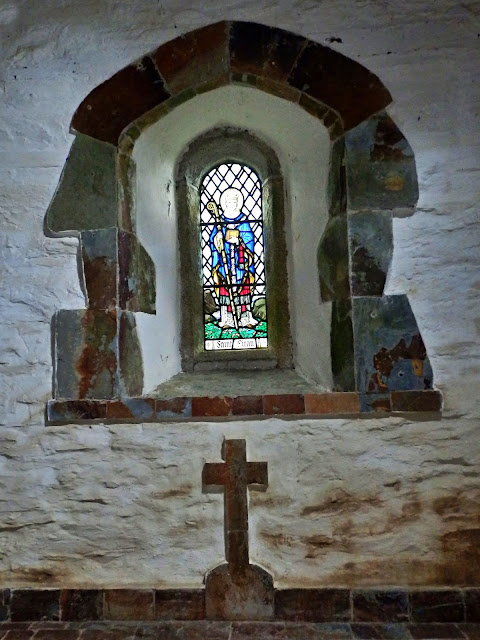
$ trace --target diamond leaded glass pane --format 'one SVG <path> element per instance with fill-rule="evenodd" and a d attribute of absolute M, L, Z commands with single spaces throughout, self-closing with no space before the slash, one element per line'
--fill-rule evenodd
<path fill-rule="evenodd" d="M 199 218 L 201 241 L 204 309 L 205 350 L 227 350 L 260 349 L 268 346 L 264 244 L 262 205 L 262 186 L 258 175 L 248 166 L 235 163 L 224 163 L 214 168 L 204 177 L 200 189 L 200 207 Z"/>

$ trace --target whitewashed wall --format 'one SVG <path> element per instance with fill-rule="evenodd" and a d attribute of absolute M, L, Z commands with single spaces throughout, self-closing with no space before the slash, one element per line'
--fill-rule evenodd
<path fill-rule="evenodd" d="M 282 1 L 168 0 L 164 2 L 99 0 L 3 1 L 0 7 L 1 72 L 0 143 L 0 307 L 1 329 L 0 358 L 0 584 L 121 585 L 201 585 L 203 573 L 222 559 L 222 501 L 219 495 L 201 495 L 200 474 L 204 460 L 218 460 L 222 436 L 246 437 L 250 458 L 269 460 L 271 485 L 265 494 L 252 494 L 252 558 L 273 572 L 278 585 L 465 583 L 465 566 L 474 564 L 479 543 L 480 365 L 478 297 L 480 289 L 479 161 L 479 11 L 477 3 L 448 0 Z M 90 90 L 136 57 L 181 33 L 224 18 L 259 21 L 287 29 L 326 44 L 331 37 L 343 40 L 330 45 L 377 73 L 395 99 L 389 111 L 415 151 L 421 196 L 415 217 L 394 221 L 395 252 L 387 293 L 408 293 L 427 347 L 437 383 L 446 398 L 443 421 L 408 423 L 401 419 L 349 421 L 280 421 L 175 425 L 44 427 L 44 406 L 51 393 L 50 319 L 57 309 L 85 306 L 78 283 L 75 239 L 50 239 L 43 236 L 43 219 L 72 141 L 67 129 L 74 110 Z"/>

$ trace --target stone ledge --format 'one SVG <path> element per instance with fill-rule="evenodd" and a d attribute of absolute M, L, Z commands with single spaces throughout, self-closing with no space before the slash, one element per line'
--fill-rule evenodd
<path fill-rule="evenodd" d="M 361 624 L 329 623 L 257 622 L 179 621 L 169 620 L 154 622 L 93 622 L 73 623 L 51 622 L 15 623 L 0 623 L 0 640 L 23 640 L 29 638 L 36 640 L 167 640 L 264 640 L 270 639 L 297 640 L 375 640 L 381 639 L 410 640 L 478 640 L 480 633 L 480 624 Z"/>
<path fill-rule="evenodd" d="M 274 619 L 278 622 L 324 623 L 365 626 L 376 625 L 407 624 L 420 630 L 431 625 L 480 624 L 480 588 L 467 588 L 405 589 L 393 588 L 365 589 L 330 588 L 320 589 L 291 589 L 275 590 Z M 125 621 L 167 620 L 198 621 L 207 619 L 204 589 L 172 589 L 166 590 L 140 589 L 0 589 L 0 621 L 7 623 L 26 623 L 38 621 L 78 622 L 120 620 Z M 422 636 L 432 638 L 443 636 Z"/>
<path fill-rule="evenodd" d="M 430 390 L 426 391 L 400 391 L 378 394 L 361 394 L 354 392 L 336 392 L 326 393 L 261 395 L 257 396 L 175 397 L 163 399 L 152 397 L 142 397 L 107 400 L 76 400 L 60 399 L 50 400 L 47 405 L 47 424 L 55 424 L 103 422 L 158 422 L 202 420 L 209 418 L 217 418 L 237 420 L 245 418 L 259 418 L 280 417 L 285 418 L 302 416 L 315 419 L 330 417 L 366 418 L 405 415 L 411 418 L 437 419 L 441 418 L 442 396 L 439 391 Z"/>

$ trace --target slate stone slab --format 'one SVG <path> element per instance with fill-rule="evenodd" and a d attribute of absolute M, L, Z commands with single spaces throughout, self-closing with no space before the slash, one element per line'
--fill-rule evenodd
<path fill-rule="evenodd" d="M 89 309 L 112 309 L 118 305 L 118 261 L 117 228 L 81 232 L 80 243 L 85 284 Z"/>
<path fill-rule="evenodd" d="M 154 263 L 147 252 L 134 234 L 123 231 L 118 232 L 119 278 L 119 303 L 121 308 L 130 311 L 139 311 L 151 314 L 155 312 L 155 290 L 156 284 Z"/>
<path fill-rule="evenodd" d="M 127 231 L 133 232 L 135 227 L 136 209 L 136 198 L 135 194 L 136 178 L 136 165 L 131 156 L 124 153 L 119 153 L 117 159 L 118 195 L 119 217 L 119 227 Z"/>
<path fill-rule="evenodd" d="M 424 344 L 409 302 L 405 295 L 380 297 L 361 297 L 352 299 L 355 354 L 355 364 L 357 391 L 361 393 L 380 393 L 390 391 L 431 389 L 433 382 L 433 375 Z"/>
<path fill-rule="evenodd" d="M 155 616 L 157 620 L 200 620 L 205 618 L 205 593 L 204 589 L 181 589 L 179 590 L 157 590 L 155 593 Z"/>
<path fill-rule="evenodd" d="M 340 114 L 346 130 L 351 129 L 370 116 L 388 105 L 391 101 L 390 94 L 377 77 L 361 65 L 333 50 L 315 42 L 309 42 L 300 54 L 288 79 L 290 84 L 325 104 Z"/>
<path fill-rule="evenodd" d="M 11 621 L 15 622 L 41 620 L 59 620 L 59 607 L 60 591 L 52 589 L 48 590 L 20 589 L 12 590 L 11 603 Z"/>
<path fill-rule="evenodd" d="M 350 131 L 345 135 L 348 196 L 348 211 L 356 211 L 366 209 L 393 210 L 395 215 L 411 215 L 418 199 L 418 185 L 413 151 L 402 134 L 387 114 L 383 113 L 373 116 Z"/>
<path fill-rule="evenodd" d="M 380 623 L 385 622 L 404 622 L 408 621 L 408 595 L 406 591 L 402 590 L 360 590 L 352 592 L 353 614 L 353 620 L 356 622 Z"/>
<path fill-rule="evenodd" d="M 103 591 L 95 589 L 82 590 L 76 589 L 66 589 L 61 591 L 60 601 L 61 621 L 88 621 L 101 620 L 103 617 Z"/>
<path fill-rule="evenodd" d="M 331 333 L 330 339 L 331 351 L 332 373 L 335 391 L 355 391 L 355 370 L 354 343 L 352 319 L 352 307 L 351 300 L 333 301 L 332 308 Z"/>
<path fill-rule="evenodd" d="M 365 211 L 348 216 L 348 232 L 350 256 L 350 267 L 351 289 L 353 296 L 382 296 L 393 253 L 393 237 L 391 212 L 381 212 Z"/>
<path fill-rule="evenodd" d="M 97 139 L 116 145 L 122 130 L 134 120 L 157 105 L 168 99 L 170 94 L 165 87 L 152 59 L 147 56 L 122 69 L 109 79 L 94 89 L 83 101 L 74 115 L 71 125 L 74 131 L 80 132 Z"/>
<path fill-rule="evenodd" d="M 419 623 L 444 622 L 464 622 L 465 617 L 463 595 L 460 590 L 425 590 L 423 591 L 412 591 L 410 594 L 410 611 L 411 621 Z"/>
<path fill-rule="evenodd" d="M 61 310 L 54 316 L 55 372 L 55 397 L 76 399 L 91 398 L 101 399 L 114 397 L 118 384 L 118 360 L 119 354 L 117 334 L 117 314 L 115 310 L 106 311 L 77 309 L 79 310 Z"/>
<path fill-rule="evenodd" d="M 220 22 L 188 33 L 164 44 L 152 53 L 152 57 L 167 85 L 170 92 L 174 95 L 228 71 L 228 23 Z"/>
<path fill-rule="evenodd" d="M 320 283 L 321 296 L 323 301 L 338 300 L 347 300 L 350 296 L 349 271 L 348 240 L 347 235 L 347 216 L 337 216 L 329 219 L 322 236 L 317 254 L 317 260 Z"/>
<path fill-rule="evenodd" d="M 48 229 L 53 232 L 79 231 L 112 227 L 117 225 L 116 158 L 116 150 L 113 146 L 78 133 L 75 139 L 65 165 L 55 194 L 46 215 L 46 224 Z"/>
<path fill-rule="evenodd" d="M 282 620 L 313 622 L 350 622 L 350 591 L 346 589 L 286 589 L 276 591 L 275 598 L 275 619 Z"/>
<path fill-rule="evenodd" d="M 331 148 L 328 180 L 327 185 L 327 198 L 330 216 L 334 216 L 346 213 L 347 200 L 346 187 L 345 156 L 345 142 L 343 137 L 334 143 Z"/>
<path fill-rule="evenodd" d="M 119 352 L 119 361 L 118 392 L 120 397 L 129 396 L 140 396 L 143 391 L 143 362 L 140 344 L 138 337 L 136 326 L 135 314 L 127 311 L 119 311 L 119 332 L 118 336 Z"/>
<path fill-rule="evenodd" d="M 306 45 L 308 41 L 304 38 L 280 29 L 250 22 L 233 22 L 231 27 L 230 40 L 230 46 L 231 66 L 234 71 L 259 75 L 265 75 L 273 79 L 283 81 L 287 79 L 299 54 Z"/>
<path fill-rule="evenodd" d="M 81 232 L 81 249 L 84 277 L 89 307 L 95 309 L 111 309 L 118 306 L 122 309 L 150 313 L 155 313 L 155 268 L 151 258 L 134 234 L 115 228 Z"/>

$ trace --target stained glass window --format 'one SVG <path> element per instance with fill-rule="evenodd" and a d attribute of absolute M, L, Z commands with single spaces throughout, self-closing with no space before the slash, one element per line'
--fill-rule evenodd
<path fill-rule="evenodd" d="M 268 347 L 264 242 L 262 208 L 262 185 L 258 176 L 249 166 L 233 163 L 225 163 L 215 167 L 207 173 L 200 186 L 200 231 L 201 235 L 204 317 L 204 350 L 228 350 L 259 349 Z"/>

